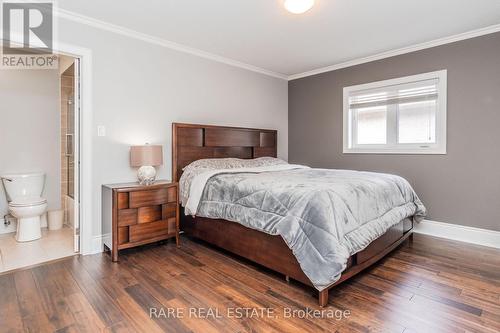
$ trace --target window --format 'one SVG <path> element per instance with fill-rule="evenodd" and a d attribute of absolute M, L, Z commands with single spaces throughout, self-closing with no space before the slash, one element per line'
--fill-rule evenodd
<path fill-rule="evenodd" d="M 348 87 L 344 88 L 344 153 L 384 153 L 407 154 L 446 154 L 446 86 L 447 72 L 444 70 L 435 72 Z"/>

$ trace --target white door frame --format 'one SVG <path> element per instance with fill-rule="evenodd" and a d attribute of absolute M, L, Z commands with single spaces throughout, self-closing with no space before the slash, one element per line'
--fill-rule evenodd
<path fill-rule="evenodd" d="M 56 42 L 54 48 L 54 53 L 70 56 L 80 60 L 80 94 L 79 117 L 79 138 L 74 141 L 75 145 L 80 145 L 74 150 L 79 153 L 78 159 L 75 163 L 75 182 L 79 183 L 78 200 L 75 200 L 75 207 L 78 213 L 78 220 L 80 231 L 80 254 L 84 255 L 101 252 L 101 240 L 97 239 L 96 244 L 94 244 L 92 234 L 92 185 L 92 53 L 90 49 L 84 48 L 78 46 Z"/>

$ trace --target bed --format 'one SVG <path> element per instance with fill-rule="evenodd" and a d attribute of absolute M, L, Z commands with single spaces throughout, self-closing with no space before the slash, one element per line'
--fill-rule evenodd
<path fill-rule="evenodd" d="M 191 215 L 181 214 L 181 229 L 189 236 L 197 238 L 257 263 L 307 285 L 315 287 L 318 291 L 320 307 L 328 305 L 328 290 L 348 279 L 382 258 L 411 236 L 414 222 L 425 215 L 425 209 L 407 182 L 402 178 L 391 175 L 361 173 L 347 170 L 306 169 L 307 167 L 278 163 L 279 165 L 266 166 L 262 168 L 236 170 L 234 176 L 228 171 L 210 174 L 205 172 L 207 176 L 194 178 L 200 189 L 199 200 L 184 205 Z M 256 207 L 242 207 L 252 214 L 256 213 L 262 219 L 253 217 L 248 219 L 254 224 L 227 212 L 236 211 L 226 202 L 212 204 L 217 192 L 216 186 L 233 186 L 232 192 L 243 183 L 251 184 L 251 188 L 258 189 L 273 184 L 274 195 L 281 195 L 280 201 L 299 201 L 285 190 L 278 192 L 280 186 L 286 189 L 292 187 L 301 189 L 306 193 L 313 192 L 322 194 L 326 191 L 312 191 L 315 187 L 315 177 L 327 183 L 329 178 L 339 188 L 347 188 L 344 181 L 361 180 L 374 188 L 380 187 L 378 197 L 383 198 L 387 191 L 382 184 L 396 184 L 395 192 L 404 192 L 407 197 L 411 198 L 397 214 L 390 215 L 391 221 L 381 232 L 381 221 L 370 220 L 373 232 L 378 231 L 375 238 L 373 234 L 369 243 L 360 243 L 341 258 L 330 258 L 336 249 L 345 249 L 344 242 L 330 242 L 329 234 L 315 231 L 318 227 L 325 228 L 326 224 L 314 226 L 314 231 L 298 230 L 278 233 L 274 225 L 290 225 L 294 222 L 278 224 L 267 210 Z M 258 161 L 277 156 L 277 131 L 274 130 L 174 123 L 172 130 L 172 161 L 173 179 L 180 181 L 183 169 L 206 159 L 236 158 L 251 161 Z M 320 243 L 327 247 L 328 258 L 333 263 L 342 262 L 341 272 L 334 278 L 325 280 L 319 273 L 332 274 L 327 265 L 320 265 L 315 269 L 314 263 L 325 262 L 322 248 L 315 249 L 316 244 L 310 239 L 312 234 L 317 235 Z M 216 183 L 210 185 L 212 190 L 202 191 L 211 181 Z M 300 185 L 294 186 L 294 179 L 304 181 Z M 337 206 L 345 199 L 332 200 Z M 373 194 L 367 194 L 364 203 L 368 202 Z M 203 202 L 201 192 L 205 196 L 213 194 Z M 273 183 L 273 178 L 280 178 L 280 183 Z M 301 222 L 312 218 L 299 217 Z M 410 212 L 415 212 L 415 216 L 407 216 Z M 316 211 L 324 206 L 317 204 Z M 280 214 L 278 222 L 283 220 Z M 235 176 L 240 178 L 233 182 Z M 357 207 L 360 211 L 365 207 Z M 267 218 L 269 223 L 263 223 Z M 304 222 L 305 227 L 310 225 Z M 191 197 L 197 196 L 191 193 Z"/>

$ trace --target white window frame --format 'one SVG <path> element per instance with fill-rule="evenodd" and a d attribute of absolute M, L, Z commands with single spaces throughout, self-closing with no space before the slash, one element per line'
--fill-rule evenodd
<path fill-rule="evenodd" d="M 447 100 L 447 69 L 438 71 L 415 75 L 346 87 L 343 90 L 343 153 L 346 154 L 442 154 L 447 154 L 446 134 Z M 349 97 L 351 93 L 364 90 L 368 90 L 410 83 L 433 79 L 438 79 L 438 92 L 436 116 L 436 142 L 429 144 L 416 144 L 412 143 L 408 144 L 373 144 L 353 145 L 354 130 L 352 121 L 353 117 L 349 107 Z M 387 114 L 388 121 L 397 121 L 396 116 L 392 113 Z"/>

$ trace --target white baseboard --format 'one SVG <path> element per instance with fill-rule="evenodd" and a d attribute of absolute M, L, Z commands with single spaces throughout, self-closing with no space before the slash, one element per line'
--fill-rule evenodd
<path fill-rule="evenodd" d="M 91 251 L 87 253 L 82 253 L 85 255 L 101 253 L 104 251 L 104 243 L 107 242 L 110 244 L 111 236 L 111 234 L 102 234 L 104 235 L 93 236 L 92 240 L 92 244 Z"/>
<path fill-rule="evenodd" d="M 446 223 L 428 220 L 424 220 L 423 222 L 417 223 L 413 232 L 442 238 L 491 247 L 500 249 L 500 232 L 496 231 L 465 226 Z"/>
<path fill-rule="evenodd" d="M 103 236 L 101 235 L 97 235 L 99 236 L 93 236 L 92 241 L 91 251 L 89 253 L 85 253 L 85 255 L 92 254 L 102 253 L 103 251 Z"/>
<path fill-rule="evenodd" d="M 103 234 L 102 237 L 102 241 L 103 245 L 106 244 L 110 249 L 112 242 L 112 237 L 111 233 L 106 233 L 108 234 Z"/>

